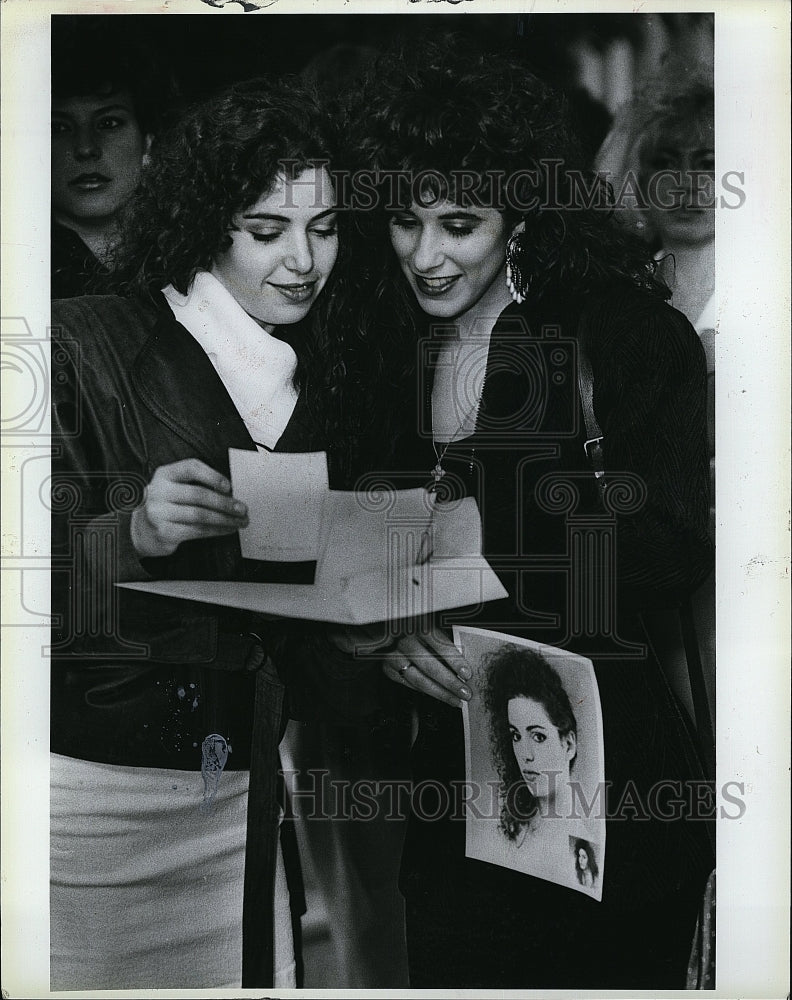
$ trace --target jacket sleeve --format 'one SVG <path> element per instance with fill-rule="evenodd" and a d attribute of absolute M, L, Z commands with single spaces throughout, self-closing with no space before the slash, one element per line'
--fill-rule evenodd
<path fill-rule="evenodd" d="M 713 550 L 708 535 L 709 470 L 706 417 L 707 381 L 704 351 L 693 328 L 682 314 L 662 303 L 638 296 L 619 302 L 618 298 L 594 311 L 589 321 L 591 358 L 594 375 L 594 409 L 603 431 L 606 479 L 609 483 L 606 504 L 617 511 L 616 568 L 619 599 L 631 607 L 676 605 L 705 579 L 713 566 Z"/>
<path fill-rule="evenodd" d="M 165 663 L 192 663 L 226 671 L 244 670 L 259 634 L 271 627 L 256 617 L 217 610 L 206 605 L 117 589 L 116 583 L 157 579 L 159 572 L 158 560 L 140 560 L 132 545 L 130 529 L 131 512 L 141 501 L 146 483 L 146 441 L 138 440 L 120 372 L 127 362 L 113 351 L 119 333 L 97 303 L 79 298 L 53 305 L 52 445 L 53 449 L 51 495 L 52 552 L 53 656 L 62 660 L 88 658 L 94 663 L 117 663 L 119 659 Z"/>

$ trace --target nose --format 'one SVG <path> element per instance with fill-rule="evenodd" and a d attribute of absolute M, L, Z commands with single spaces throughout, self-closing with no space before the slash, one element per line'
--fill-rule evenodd
<path fill-rule="evenodd" d="M 534 758 L 534 748 L 531 741 L 527 741 L 524 750 L 524 757 L 527 762 L 533 762 Z"/>
<path fill-rule="evenodd" d="M 92 128 L 88 127 L 80 127 L 75 131 L 73 152 L 76 160 L 81 161 L 101 158 L 102 150 L 101 144 Z"/>
<path fill-rule="evenodd" d="M 425 274 L 440 266 L 445 258 L 442 246 L 442 240 L 428 227 L 424 227 L 418 236 L 412 258 L 412 263 L 415 270 L 420 273 Z"/>
<path fill-rule="evenodd" d="M 300 231 L 292 234 L 284 259 L 284 264 L 287 269 L 298 274 L 305 274 L 311 271 L 314 263 L 312 251 L 307 233 Z"/>

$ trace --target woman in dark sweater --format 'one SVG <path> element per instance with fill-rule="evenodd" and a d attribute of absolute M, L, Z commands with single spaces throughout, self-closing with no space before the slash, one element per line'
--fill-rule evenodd
<path fill-rule="evenodd" d="M 362 143 L 367 165 L 380 172 L 379 202 L 389 236 L 379 293 L 371 298 L 371 321 L 394 353 L 386 371 L 404 421 L 395 436 L 396 467 L 438 491 L 440 499 L 475 495 L 482 515 L 484 552 L 509 592 L 510 598 L 459 614 L 445 614 L 419 635 L 405 636 L 385 656 L 384 673 L 415 691 L 420 726 L 413 750 L 413 780 L 444 790 L 411 816 L 402 868 L 412 986 L 422 988 L 682 988 L 699 899 L 713 860 L 707 829 L 689 806 L 702 773 L 689 728 L 663 678 L 641 624 L 641 608 L 676 604 L 705 578 L 713 560 L 707 533 L 706 370 L 700 343 L 685 317 L 668 306 L 649 257 L 610 221 L 605 189 L 586 172 L 561 99 L 516 62 L 466 49 L 456 40 L 381 65 L 362 109 Z M 463 701 L 469 698 L 470 671 L 443 636 L 455 620 L 574 650 L 593 659 L 602 706 L 608 817 L 602 902 L 559 885 L 465 857 Z M 671 789 L 688 804 L 667 819 Z M 587 395 L 601 430 L 586 427 Z"/>

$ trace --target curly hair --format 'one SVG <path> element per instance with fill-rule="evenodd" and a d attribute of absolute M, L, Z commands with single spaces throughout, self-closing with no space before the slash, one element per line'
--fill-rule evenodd
<path fill-rule="evenodd" d="M 595 882 L 599 874 L 599 871 L 593 847 L 588 841 L 582 838 L 575 838 L 573 846 L 573 850 L 575 862 L 575 869 L 578 880 L 581 884 L 585 884 L 584 880 L 583 871 L 579 865 L 579 852 L 581 849 L 585 851 L 588 858 L 588 868 L 591 872 L 592 878 Z"/>
<path fill-rule="evenodd" d="M 648 85 L 644 87 L 635 102 L 637 110 L 636 118 L 641 121 L 641 131 L 635 136 L 637 164 L 641 170 L 652 166 L 652 160 L 659 143 L 671 136 L 676 136 L 690 131 L 703 121 L 714 118 L 714 92 L 711 83 L 705 78 L 695 77 L 674 88 L 667 85 L 661 90 Z"/>
<path fill-rule="evenodd" d="M 421 193 L 500 208 L 509 225 L 526 224 L 520 240 L 530 277 L 532 301 L 557 301 L 570 309 L 590 295 L 627 282 L 664 300 L 671 294 L 658 277 L 650 249 L 613 216 L 609 185 L 590 169 L 568 113 L 565 99 L 508 53 L 485 53 L 470 39 L 452 34 L 421 43 L 397 44 L 376 63 L 365 86 L 351 98 L 347 110 L 358 170 L 374 173 L 374 209 L 356 213 L 367 248 L 368 291 L 360 305 L 359 329 L 376 331 L 381 353 L 372 356 L 370 379 L 382 387 L 376 405 L 384 421 L 397 424 L 389 439 L 396 443 L 403 432 L 396 419 L 406 391 L 414 391 L 419 354 L 416 348 L 426 321 L 402 273 L 387 236 L 387 216 L 394 206 L 388 204 L 396 175 L 402 178 L 426 178 Z M 412 193 L 414 184 L 405 184 L 396 194 Z"/>
<path fill-rule="evenodd" d="M 577 736 L 577 724 L 569 699 L 558 674 L 548 661 L 532 649 L 510 643 L 487 657 L 485 679 L 482 692 L 483 701 L 490 717 L 490 736 L 491 748 L 501 782 L 500 828 L 510 840 L 516 839 L 523 828 L 529 826 L 538 809 L 538 803 L 523 779 L 514 754 L 511 730 L 508 719 L 508 704 L 511 699 L 520 697 L 529 698 L 541 704 L 562 739 L 570 734 Z"/>
<path fill-rule="evenodd" d="M 209 270 L 216 256 L 229 248 L 234 215 L 271 191 L 279 176 L 296 176 L 305 169 L 339 162 L 338 129 L 311 92 L 295 78 L 272 80 L 261 78 L 231 85 L 208 100 L 192 107 L 156 144 L 137 193 L 123 213 L 118 244 L 103 290 L 148 297 L 169 283 L 185 295 L 198 271 Z M 325 290 L 307 317 L 288 332 L 298 356 L 297 382 L 320 425 L 325 427 L 327 440 L 345 443 L 347 469 L 353 452 L 354 420 L 350 406 L 342 398 L 342 390 L 348 381 L 348 367 L 364 347 L 355 341 L 349 315 L 356 295 L 355 273 L 350 265 L 351 249 L 344 235 L 347 220 L 340 213 L 339 255 Z"/>
<path fill-rule="evenodd" d="M 625 280 L 666 299 L 669 291 L 655 278 L 653 261 L 643 245 L 621 229 L 612 216 L 608 186 L 589 167 L 564 98 L 509 54 L 481 52 L 471 40 L 453 34 L 387 55 L 378 65 L 371 88 L 364 88 L 357 114 L 360 119 L 358 142 L 362 162 L 381 172 L 397 172 L 412 177 L 433 174 L 443 179 L 440 186 L 450 199 L 482 203 L 500 208 L 511 227 L 523 221 L 533 294 L 564 290 L 564 294 L 581 296 L 615 281 Z M 470 177 L 477 178 L 471 191 Z"/>

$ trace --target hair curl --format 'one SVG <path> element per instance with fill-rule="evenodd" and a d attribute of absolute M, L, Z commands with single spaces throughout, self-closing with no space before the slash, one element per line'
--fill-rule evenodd
<path fill-rule="evenodd" d="M 490 717 L 490 736 L 491 748 L 501 782 L 500 827 L 510 840 L 515 840 L 523 828 L 529 826 L 538 809 L 538 803 L 523 779 L 514 754 L 511 730 L 508 719 L 508 704 L 511 699 L 521 697 L 528 698 L 540 703 L 562 739 L 570 734 L 577 736 L 577 723 L 567 694 L 557 672 L 540 654 L 529 648 L 509 643 L 491 655 L 486 659 L 486 672 L 482 695 L 484 703 Z"/>

